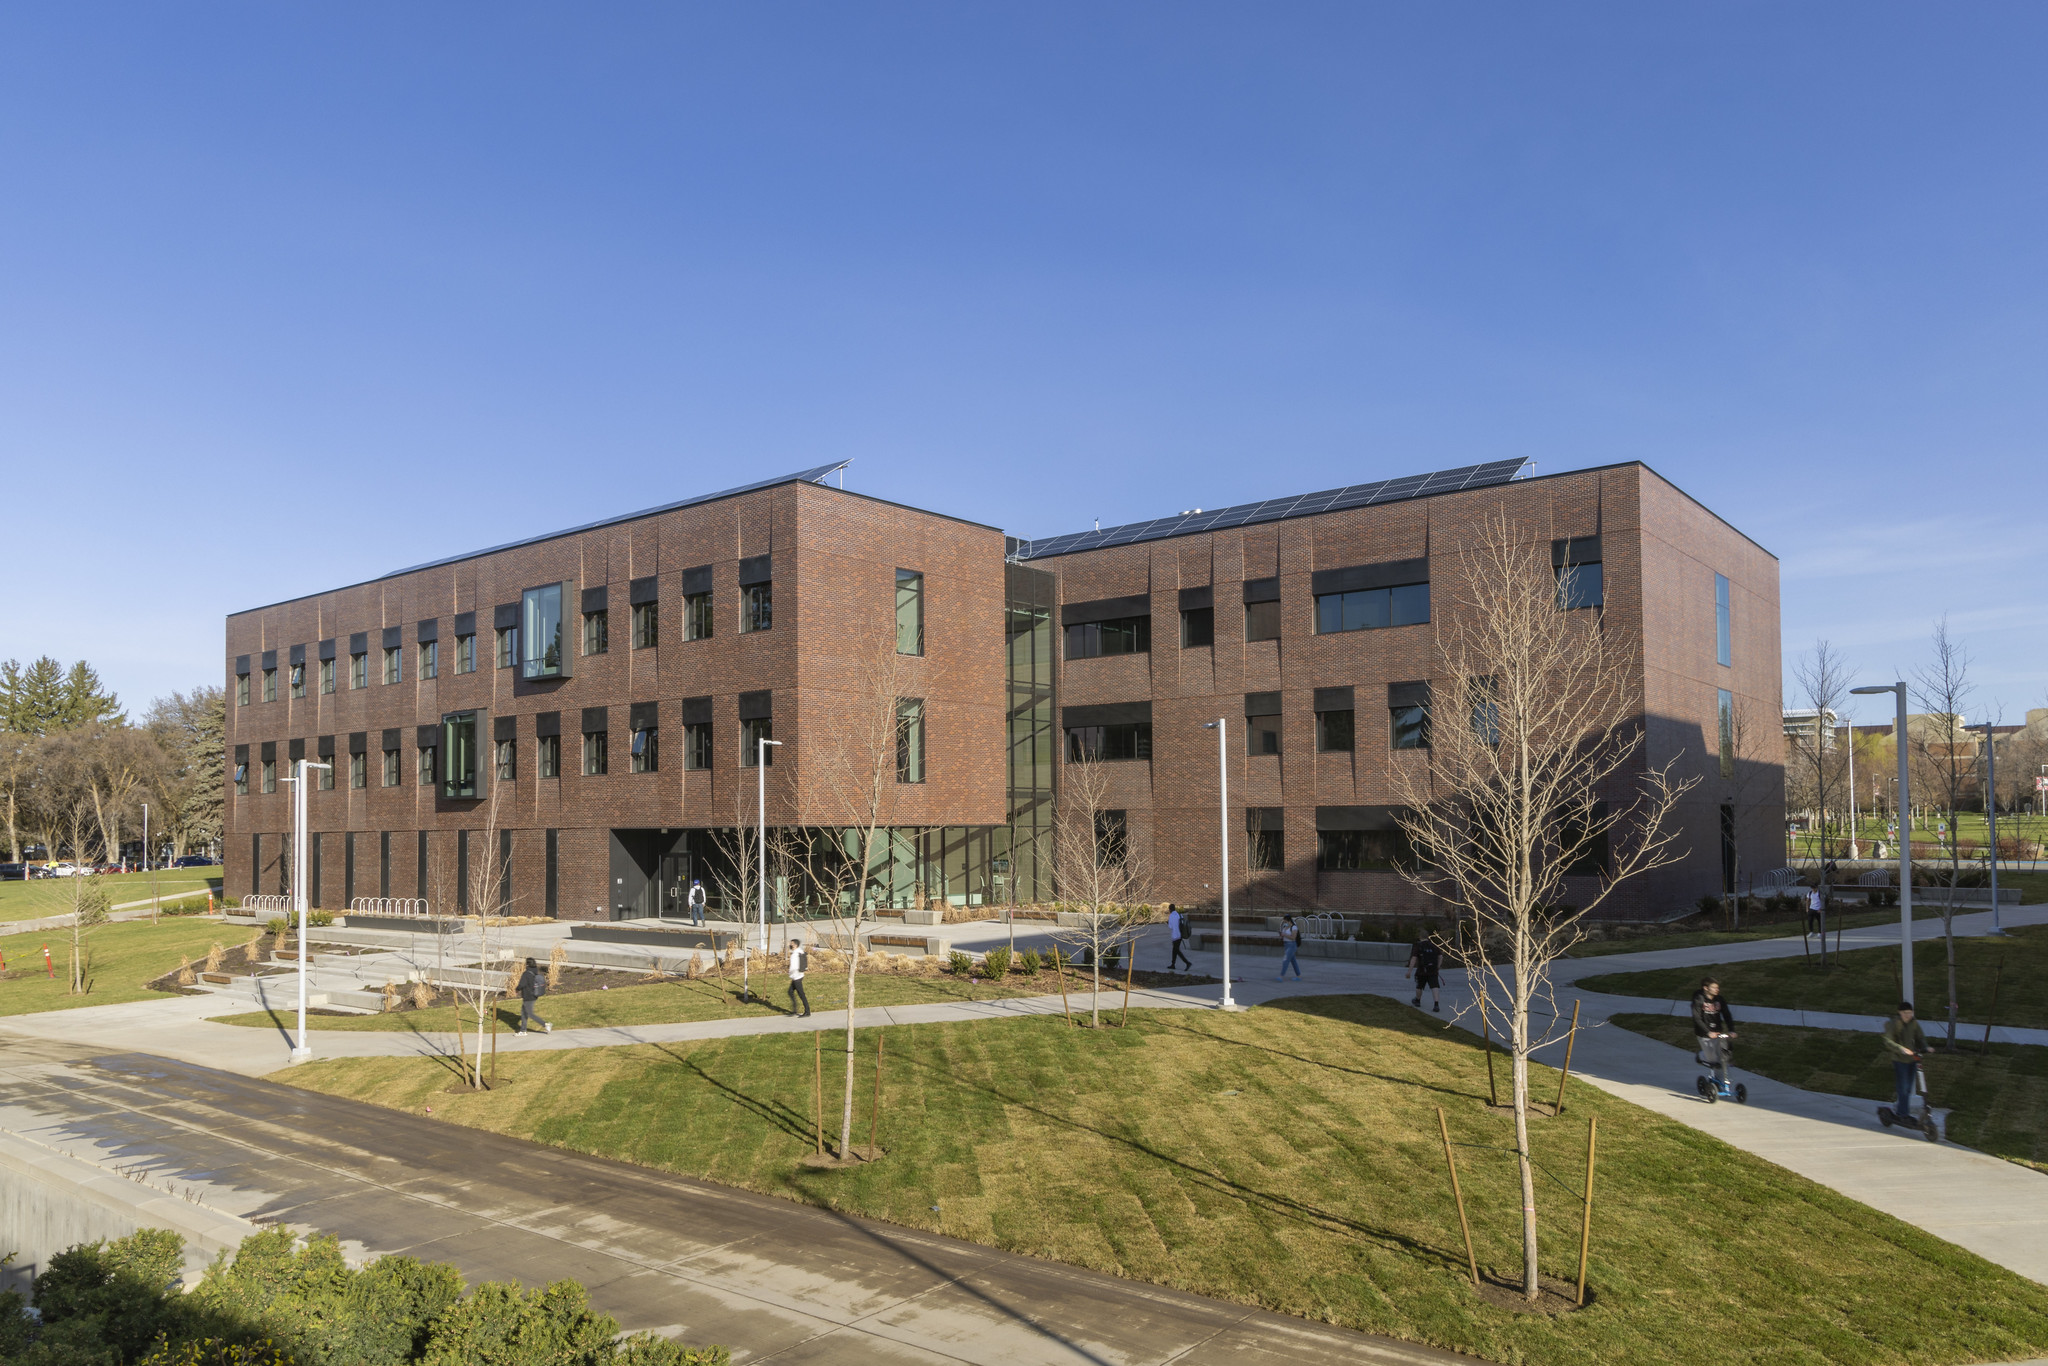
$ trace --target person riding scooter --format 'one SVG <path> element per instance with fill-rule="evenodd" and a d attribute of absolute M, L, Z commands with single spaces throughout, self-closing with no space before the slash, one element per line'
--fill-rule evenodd
<path fill-rule="evenodd" d="M 1923 1105 L 1921 1115 L 1916 1119 L 1913 1108 L 1913 1101 L 1920 1079 L 1920 1071 L 1926 1047 L 1925 1031 L 1915 1018 L 1912 1002 L 1901 1001 L 1894 1017 L 1886 1022 L 1883 1032 L 1884 1046 L 1893 1063 L 1896 1094 L 1896 1108 L 1880 1107 L 1878 1113 L 1881 1121 L 1888 1129 L 1894 1122 L 1919 1129 L 1931 1140 L 1938 1137 L 1932 1112 Z"/>
<path fill-rule="evenodd" d="M 1704 979 L 1692 998 L 1692 1017 L 1699 1062 L 1712 1070 L 1715 1088 L 1723 1095 L 1731 1094 L 1728 1072 L 1728 1065 L 1732 1052 L 1730 1041 L 1735 1037 L 1732 1009 L 1721 993 L 1719 984 L 1712 976 Z"/>

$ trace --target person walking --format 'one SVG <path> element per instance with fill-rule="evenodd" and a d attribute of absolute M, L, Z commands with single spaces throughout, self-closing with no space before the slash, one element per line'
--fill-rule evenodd
<path fill-rule="evenodd" d="M 1828 900 L 1826 890 L 1821 886 L 1816 886 L 1809 894 L 1808 904 L 1807 927 L 1809 933 L 1821 933 L 1824 922 L 1824 914 Z"/>
<path fill-rule="evenodd" d="M 1292 914 L 1284 916 L 1280 935 L 1283 952 L 1283 959 L 1277 980 L 1284 980 L 1288 968 L 1292 967 L 1298 981 L 1302 975 L 1297 956 L 1300 934 Z"/>
<path fill-rule="evenodd" d="M 1698 1060 L 1713 1071 L 1718 1086 L 1725 1092 L 1728 1085 L 1728 1065 L 1731 1055 L 1734 1021 L 1731 1008 L 1721 994 L 1718 982 L 1713 977 L 1706 977 L 1692 997 L 1691 1010 Z"/>
<path fill-rule="evenodd" d="M 705 921 L 706 894 L 700 879 L 693 878 L 687 896 L 687 903 L 693 924 L 698 927 L 704 927 Z"/>
<path fill-rule="evenodd" d="M 1884 1044 L 1893 1064 L 1896 1096 L 1895 1112 L 1901 1121 L 1912 1124 L 1916 1075 L 1926 1048 L 1924 1031 L 1916 1019 L 1913 1003 L 1901 1001 L 1894 1017 L 1886 1022 L 1883 1032 Z"/>
<path fill-rule="evenodd" d="M 1442 953 L 1433 930 L 1425 933 L 1414 944 L 1404 970 L 1404 977 L 1413 976 L 1415 987 L 1412 1005 L 1419 1010 L 1422 991 L 1427 987 L 1432 993 L 1432 1012 L 1441 1013 L 1440 990 L 1440 978 Z"/>
<path fill-rule="evenodd" d="M 790 942 L 788 965 L 789 988 L 792 1011 L 796 1011 L 797 1005 L 801 1004 L 800 1017 L 808 1017 L 812 1012 L 803 983 L 807 967 L 807 954 L 802 937 L 793 937 Z"/>
<path fill-rule="evenodd" d="M 552 1025 L 536 1014 L 536 1001 L 547 989 L 545 970 L 540 969 L 535 958 L 528 956 L 516 988 L 521 1001 L 521 1015 L 515 1034 L 522 1037 L 527 1033 L 529 1023 L 538 1024 L 543 1032 L 552 1033 Z"/>
<path fill-rule="evenodd" d="M 1172 952 L 1169 968 L 1170 972 L 1184 962 L 1191 972 L 1193 965 L 1184 950 L 1184 942 L 1188 935 L 1187 918 L 1170 902 L 1167 917 L 1167 924 Z"/>

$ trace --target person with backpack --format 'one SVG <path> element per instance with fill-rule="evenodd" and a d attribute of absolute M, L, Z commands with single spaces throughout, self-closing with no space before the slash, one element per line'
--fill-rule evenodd
<path fill-rule="evenodd" d="M 687 904 L 693 924 L 698 927 L 703 927 L 705 923 L 706 894 L 700 880 L 693 878 L 687 895 Z"/>
<path fill-rule="evenodd" d="M 1187 918 L 1170 902 L 1167 917 L 1168 933 L 1173 955 L 1169 967 L 1170 972 L 1184 962 L 1191 972 L 1193 965 L 1184 950 L 1184 943 L 1188 935 Z"/>
<path fill-rule="evenodd" d="M 1719 983 L 1713 977 L 1706 977 L 1692 997 L 1691 1012 L 1699 1062 L 1713 1071 L 1717 1085 L 1725 1091 L 1728 1085 L 1728 1066 L 1732 1052 L 1730 1041 L 1735 1037 L 1733 1015 L 1728 1003 L 1721 995 Z"/>
<path fill-rule="evenodd" d="M 1404 971 L 1404 977 L 1413 976 L 1416 990 L 1411 1004 L 1419 1010 L 1422 992 L 1426 986 L 1432 993 L 1432 1012 L 1441 1013 L 1440 990 L 1440 977 L 1442 953 L 1433 930 L 1422 935 L 1413 946 Z"/>
<path fill-rule="evenodd" d="M 522 1004 L 520 1020 L 515 1030 L 516 1036 L 525 1036 L 529 1022 L 538 1023 L 543 1032 L 552 1033 L 552 1025 L 538 1016 L 536 1012 L 536 1000 L 546 993 L 547 985 L 545 971 L 539 968 L 534 957 L 528 956 L 516 988 Z"/>
<path fill-rule="evenodd" d="M 1293 915 L 1289 914 L 1284 917 L 1280 935 L 1283 953 L 1283 959 L 1277 980 L 1284 980 L 1289 966 L 1294 969 L 1298 981 L 1302 976 L 1297 957 L 1300 934 Z"/>
<path fill-rule="evenodd" d="M 794 937 L 790 942 L 788 965 L 789 987 L 792 1011 L 801 1003 L 800 1017 L 808 1017 L 812 1012 L 803 983 L 807 965 L 807 954 L 802 937 Z"/>

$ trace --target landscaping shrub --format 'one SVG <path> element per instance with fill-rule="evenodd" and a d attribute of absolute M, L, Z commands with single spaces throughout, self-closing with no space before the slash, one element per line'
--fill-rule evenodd
<path fill-rule="evenodd" d="M 265 922 L 264 929 L 267 934 L 274 938 L 282 939 L 288 933 L 288 923 L 283 917 L 273 917 Z"/>
<path fill-rule="evenodd" d="M 1017 964 L 1019 971 L 1027 977 L 1035 977 L 1040 970 L 1042 963 L 1041 957 L 1036 949 L 1025 949 L 1018 955 Z"/>
<path fill-rule="evenodd" d="M 1005 945 L 987 950 L 984 956 L 983 964 L 987 976 L 993 979 L 1000 979 L 1006 976 L 1010 968 L 1011 952 Z"/>
<path fill-rule="evenodd" d="M 971 975 L 974 971 L 975 965 L 971 955 L 961 950 L 952 950 L 948 956 L 948 968 L 954 975 L 964 977 Z"/>
<path fill-rule="evenodd" d="M 316 928 L 333 926 L 334 916 L 331 912 L 320 909 L 308 909 L 307 916 L 309 925 Z"/>

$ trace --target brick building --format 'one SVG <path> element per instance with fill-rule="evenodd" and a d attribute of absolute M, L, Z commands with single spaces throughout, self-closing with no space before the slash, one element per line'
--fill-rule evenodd
<path fill-rule="evenodd" d="M 226 629 L 230 767 L 226 884 L 230 895 L 283 890 L 289 874 L 290 762 L 301 755 L 334 765 L 309 794 L 309 890 L 317 906 L 379 896 L 467 902 L 472 861 L 497 855 L 501 896 L 515 912 L 583 919 L 667 914 L 692 875 L 720 887 L 734 831 L 754 821 L 759 741 L 776 739 L 767 774 L 771 820 L 812 826 L 832 823 L 803 735 L 827 736 L 845 715 L 878 639 L 895 638 L 901 722 L 885 900 L 974 904 L 1051 895 L 1039 864 L 1062 760 L 1087 753 L 1110 761 L 1127 836 L 1157 871 L 1157 897 L 1195 904 L 1216 898 L 1218 715 L 1229 719 L 1234 892 L 1262 905 L 1416 909 L 1416 897 L 1390 868 L 1394 813 L 1388 775 L 1426 735 L 1433 640 L 1430 589 L 1494 510 L 1539 531 L 1605 629 L 1639 643 L 1653 762 L 1677 755 L 1704 778 L 1685 811 L 1692 857 L 1616 909 L 1647 914 L 1719 889 L 1738 845 L 1746 868 L 1774 865 L 1782 783 L 1754 781 L 1739 802 L 1717 752 L 1730 709 L 1779 714 L 1777 561 L 1640 463 L 1522 480 L 1514 461 L 1038 541 L 830 487 L 835 465 L 403 571 L 353 586 L 229 616 Z"/>

